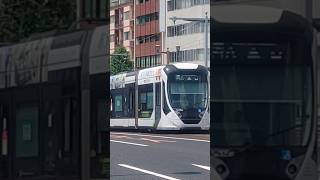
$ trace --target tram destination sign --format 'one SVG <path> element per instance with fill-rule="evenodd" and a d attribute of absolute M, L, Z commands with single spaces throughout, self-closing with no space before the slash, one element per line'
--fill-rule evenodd
<path fill-rule="evenodd" d="M 279 63 L 283 62 L 287 59 L 288 45 L 287 43 L 264 43 L 232 42 L 214 42 L 213 44 L 212 55 L 211 53 L 214 63 L 224 63 Z"/>
<path fill-rule="evenodd" d="M 201 77 L 198 75 L 179 75 L 179 74 L 175 76 L 175 80 L 178 81 L 201 81 Z"/>

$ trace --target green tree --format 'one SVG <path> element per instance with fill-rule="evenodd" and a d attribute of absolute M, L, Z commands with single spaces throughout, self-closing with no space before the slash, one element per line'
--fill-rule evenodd
<path fill-rule="evenodd" d="M 0 42 L 16 42 L 22 39 L 27 38 L 32 34 L 37 33 L 58 29 L 68 29 L 73 22 L 75 21 L 76 17 L 76 5 L 74 0 L 0 0 Z"/>
<path fill-rule="evenodd" d="M 125 47 L 117 47 L 114 52 L 112 56 L 111 57 L 111 74 L 114 75 L 123 72 L 128 71 L 132 71 L 133 69 L 133 62 L 129 60 L 129 54 Z"/>

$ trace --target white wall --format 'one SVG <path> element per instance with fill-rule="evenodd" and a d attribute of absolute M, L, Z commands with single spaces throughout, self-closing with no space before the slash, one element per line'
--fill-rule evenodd
<path fill-rule="evenodd" d="M 180 51 L 193 49 L 197 49 L 204 48 L 205 46 L 205 34 L 203 33 L 197 33 L 193 34 L 180 36 L 169 37 L 168 38 L 166 34 L 165 41 L 165 51 L 168 47 L 170 49 L 168 50 L 172 52 L 176 51 L 176 45 L 180 46 Z M 167 6 L 166 9 L 166 27 L 174 25 L 173 21 L 169 18 L 176 16 L 176 17 L 187 18 L 203 18 L 205 17 L 205 13 L 208 12 L 208 17 L 210 17 L 210 4 L 205 4 L 207 5 L 201 5 L 195 6 L 188 8 L 183 9 L 179 9 L 172 11 L 167 11 Z M 176 25 L 180 24 L 191 23 L 187 21 L 177 20 Z M 209 33 L 208 47 L 210 48 L 210 33 Z M 198 61 L 195 63 L 204 64 L 204 62 Z M 208 28 L 209 32 L 210 32 L 209 28 Z"/>

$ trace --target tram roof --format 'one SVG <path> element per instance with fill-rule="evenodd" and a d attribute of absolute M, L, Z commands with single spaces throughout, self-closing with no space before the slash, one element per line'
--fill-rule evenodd
<path fill-rule="evenodd" d="M 127 72 L 123 72 L 118 74 L 112 75 L 111 77 L 123 76 L 127 77 L 130 76 L 134 76 L 140 73 L 141 72 L 147 71 L 151 71 L 159 69 L 162 69 L 166 67 L 175 67 L 175 69 L 198 69 L 198 67 L 203 67 L 204 69 L 204 66 L 198 64 L 192 63 L 184 63 L 178 62 L 180 63 L 174 63 L 165 65 L 157 66 L 149 68 L 142 69 L 140 70 Z"/>
<path fill-rule="evenodd" d="M 303 35 L 311 37 L 312 31 L 312 24 L 306 19 L 302 16 L 295 13 L 289 11 L 276 8 L 259 6 L 247 5 L 219 5 L 217 6 L 213 6 L 211 10 L 212 14 L 213 23 L 211 23 L 213 33 L 225 32 L 246 31 L 258 31 L 271 32 L 291 33 Z"/>

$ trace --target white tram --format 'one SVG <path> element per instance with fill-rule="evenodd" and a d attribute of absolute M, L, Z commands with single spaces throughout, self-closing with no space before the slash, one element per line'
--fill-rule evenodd
<path fill-rule="evenodd" d="M 110 128 L 117 128 L 148 129 L 157 130 L 183 130 L 187 129 L 204 130 L 209 130 L 210 125 L 209 104 L 209 73 L 208 69 L 201 65 L 186 63 L 173 64 L 145 69 L 139 71 L 126 73 L 115 75 L 110 77 L 111 105 L 111 109 Z"/>

